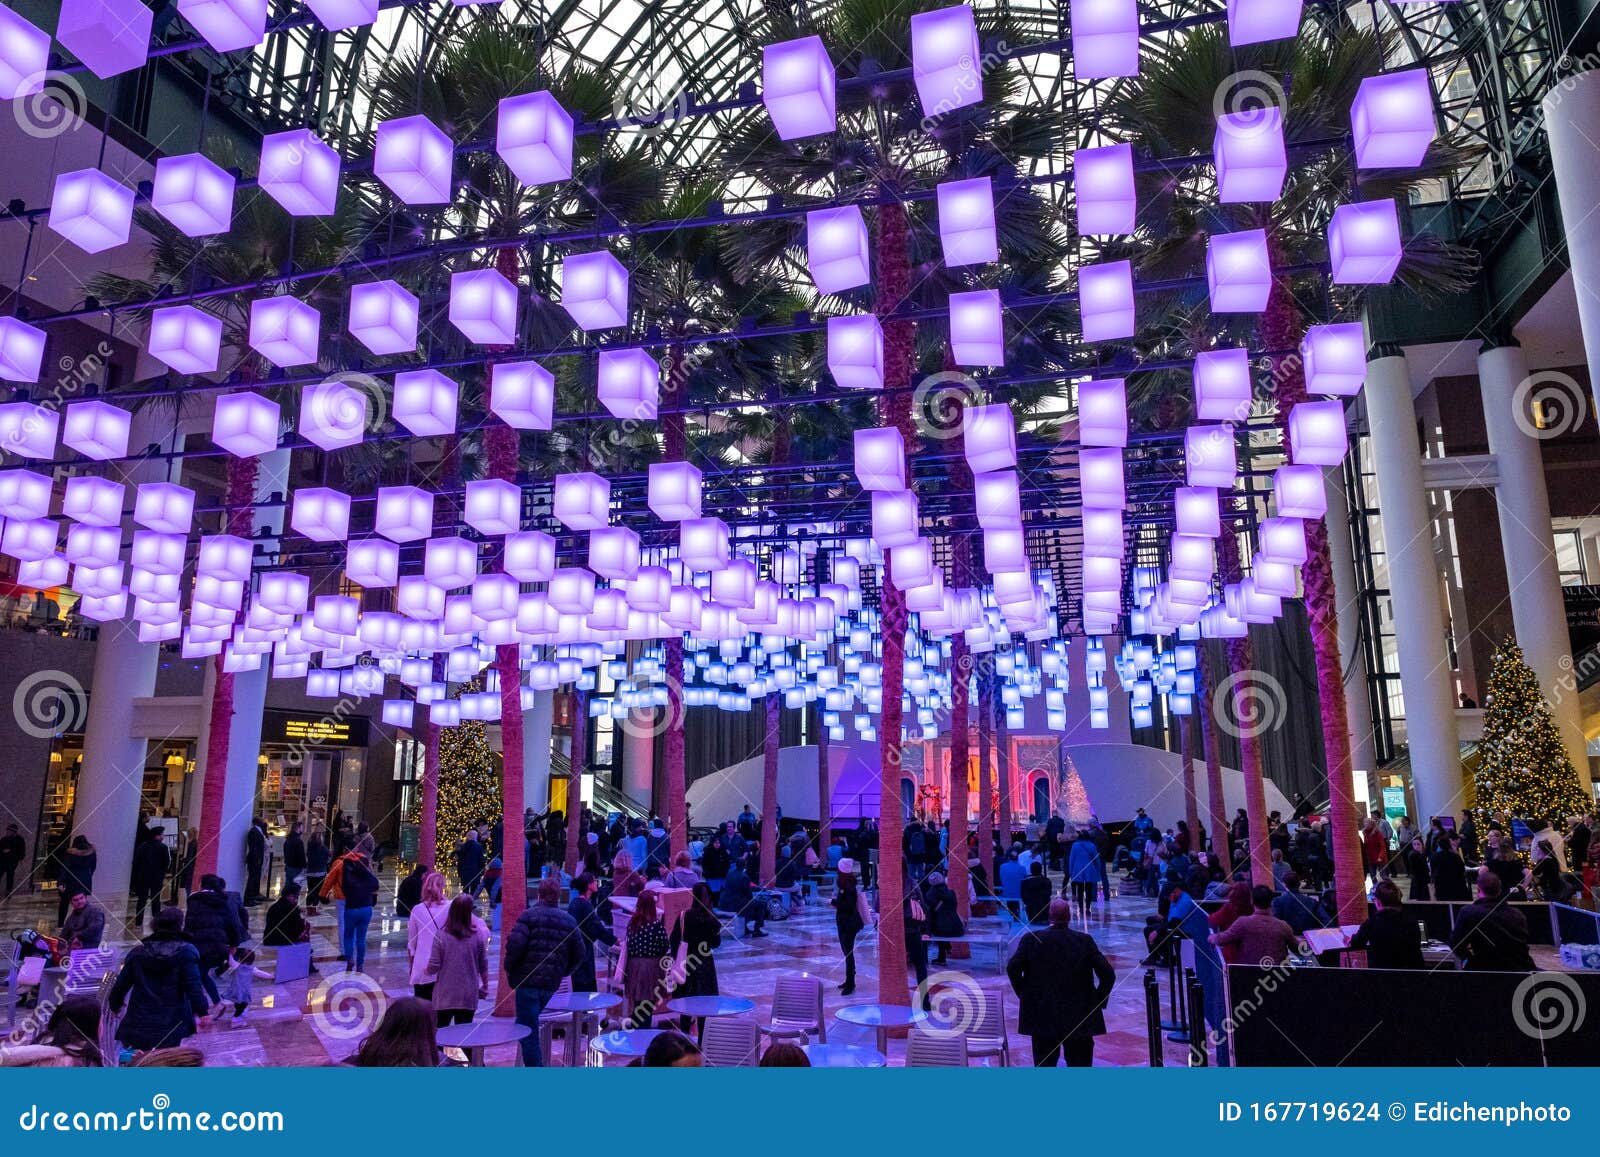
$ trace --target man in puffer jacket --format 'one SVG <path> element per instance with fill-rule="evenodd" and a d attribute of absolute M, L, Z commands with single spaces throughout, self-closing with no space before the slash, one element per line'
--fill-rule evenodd
<path fill-rule="evenodd" d="M 183 930 L 198 952 L 202 982 L 214 1006 L 219 1002 L 211 972 L 226 965 L 231 951 L 239 946 L 245 934 L 236 903 L 227 893 L 225 881 L 219 876 L 208 874 L 201 877 L 201 888 L 189 895 Z"/>
<path fill-rule="evenodd" d="M 536 902 L 524 911 L 506 937 L 504 949 L 504 965 L 507 978 L 515 989 L 516 1022 L 530 1028 L 530 1034 L 521 1043 L 524 1065 L 532 1068 L 543 1065 L 539 1037 L 539 1017 L 564 978 L 572 974 L 580 962 L 584 941 L 574 918 L 559 906 L 559 882 L 552 878 L 539 880 Z"/>

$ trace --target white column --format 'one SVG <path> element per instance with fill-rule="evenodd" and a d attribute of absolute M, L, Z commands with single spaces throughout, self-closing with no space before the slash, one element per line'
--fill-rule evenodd
<path fill-rule="evenodd" d="M 554 691 L 535 691 L 532 706 L 523 713 L 524 804 L 538 813 L 545 810 L 549 802 L 549 777 L 552 747 L 551 741 L 554 701 Z"/>
<path fill-rule="evenodd" d="M 1595 211 L 1596 190 L 1600 190 L 1600 113 L 1600 70 L 1592 70 L 1564 79 L 1543 98 L 1542 107 L 1578 308 L 1592 388 L 1600 408 L 1600 214 Z"/>
<path fill-rule="evenodd" d="M 133 700 L 154 695 L 160 645 L 139 642 L 137 625 L 126 618 L 99 626 L 86 722 L 82 764 L 77 783 L 74 833 L 84 835 L 97 849 L 96 891 L 101 902 L 112 913 L 121 912 L 128 893 L 135 829 L 140 809 L 143 773 L 149 740 L 132 735 Z M 126 463 L 111 474 L 128 488 L 124 499 L 130 509 L 136 484 L 168 479 L 169 462 L 159 460 Z M 132 417 L 129 448 L 136 455 L 171 432 L 171 420 L 159 422 L 147 410 Z M 180 435 L 173 441 L 162 440 L 163 449 L 177 450 L 183 443 Z M 131 520 L 125 520 L 124 535 L 131 533 Z"/>
<path fill-rule="evenodd" d="M 1371 360 L 1365 396 L 1373 459 L 1378 479 L 1379 501 L 1394 618 L 1409 754 L 1419 817 L 1447 814 L 1461 808 L 1462 777 L 1451 668 L 1446 650 L 1439 578 L 1434 558 L 1433 531 L 1423 479 L 1412 388 L 1405 358 L 1393 347 L 1380 347 L 1381 355 Z"/>
<path fill-rule="evenodd" d="M 647 809 L 653 807 L 654 738 L 658 728 L 658 710 L 633 711 L 626 727 L 622 728 L 621 747 L 623 774 L 623 792 Z"/>
<path fill-rule="evenodd" d="M 1540 683 L 1584 792 L 1588 795 L 1588 759 L 1576 683 L 1571 681 L 1572 660 L 1563 599 L 1553 541 L 1551 514 L 1539 442 L 1530 432 L 1535 429 L 1527 397 L 1517 398 L 1517 390 L 1529 375 L 1524 352 L 1514 340 L 1495 346 L 1486 341 L 1477 361 L 1490 452 L 1495 456 L 1498 475 L 1496 502 L 1516 638 Z"/>
<path fill-rule="evenodd" d="M 1327 506 L 1326 522 L 1337 605 L 1341 666 L 1343 672 L 1352 769 L 1370 778 L 1377 768 L 1377 756 L 1365 655 L 1360 644 L 1361 606 L 1349 525 L 1349 512 L 1340 468 L 1330 468 L 1325 475 Z"/>

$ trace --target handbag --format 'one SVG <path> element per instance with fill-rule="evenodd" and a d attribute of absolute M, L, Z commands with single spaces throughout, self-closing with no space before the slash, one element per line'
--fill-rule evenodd
<path fill-rule="evenodd" d="M 687 941 L 681 941 L 668 969 L 668 984 L 670 989 L 677 989 L 682 987 L 687 983 L 688 977 L 687 963 L 689 951 Z"/>

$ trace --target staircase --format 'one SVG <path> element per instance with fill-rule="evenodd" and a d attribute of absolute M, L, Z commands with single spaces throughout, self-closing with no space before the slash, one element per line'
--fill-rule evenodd
<path fill-rule="evenodd" d="M 649 818 L 649 809 L 607 782 L 595 776 L 591 811 L 604 815 L 619 813 L 627 820 Z M 550 769 L 553 775 L 571 778 L 570 758 L 558 752 L 551 752 Z"/>

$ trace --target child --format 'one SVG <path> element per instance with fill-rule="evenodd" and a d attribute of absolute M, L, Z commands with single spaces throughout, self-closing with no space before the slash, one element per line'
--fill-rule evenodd
<path fill-rule="evenodd" d="M 501 879 L 503 875 L 503 864 L 500 857 L 494 857 L 490 861 L 483 875 L 483 885 L 487 892 L 490 907 L 500 904 Z"/>
<path fill-rule="evenodd" d="M 245 1022 L 247 1009 L 252 1000 L 253 979 L 271 979 L 272 974 L 255 967 L 256 957 L 252 949 L 241 947 L 233 950 L 227 967 L 216 969 L 217 988 L 224 1003 L 229 1002 L 233 1003 L 233 1017 L 236 1024 Z"/>

